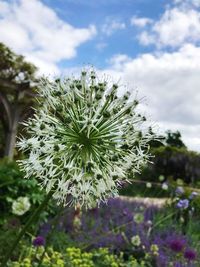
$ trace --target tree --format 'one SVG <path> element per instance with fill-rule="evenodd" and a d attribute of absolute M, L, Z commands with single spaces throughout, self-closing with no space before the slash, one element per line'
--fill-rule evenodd
<path fill-rule="evenodd" d="M 15 54 L 14 52 L 2 43 L 0 43 L 0 119 L 2 124 L 4 140 L 4 150 L 3 154 L 11 159 L 13 158 L 14 149 L 18 127 L 19 122 L 23 120 L 28 116 L 29 116 L 33 113 L 33 109 L 31 108 L 34 104 L 35 90 L 37 85 L 37 81 L 35 77 L 37 69 L 33 64 L 26 62 L 23 56 Z"/>
<path fill-rule="evenodd" d="M 174 132 L 170 131 L 171 130 L 166 131 L 165 135 L 157 135 L 155 132 L 154 134 L 152 130 L 153 129 L 149 128 L 149 133 L 156 135 L 154 136 L 156 137 L 155 140 L 151 140 L 151 142 L 149 144 L 151 148 L 157 148 L 165 146 L 177 147 L 178 148 L 183 148 L 187 149 L 186 145 L 184 143 L 181 138 L 181 133 L 178 131 Z"/>
<path fill-rule="evenodd" d="M 169 146 L 171 146 L 179 148 L 186 148 L 186 146 L 181 139 L 181 135 L 179 131 L 174 132 L 170 131 L 167 131 L 166 134 L 167 134 L 166 139 L 166 144 Z"/>

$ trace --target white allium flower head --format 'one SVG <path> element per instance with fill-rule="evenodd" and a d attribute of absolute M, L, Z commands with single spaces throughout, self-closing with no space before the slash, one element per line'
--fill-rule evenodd
<path fill-rule="evenodd" d="M 152 186 L 153 185 L 149 182 L 147 182 L 146 185 L 147 188 L 151 188 Z"/>
<path fill-rule="evenodd" d="M 132 245 L 137 247 L 141 245 L 141 240 L 139 235 L 136 235 L 132 237 L 131 240 Z"/>
<path fill-rule="evenodd" d="M 79 78 L 56 79 L 54 82 L 43 77 L 38 93 L 40 106 L 33 117 L 24 123 L 30 138 L 19 138 L 18 147 L 25 152 L 29 152 L 29 158 L 20 161 L 20 165 L 26 173 L 26 178 L 33 176 L 37 177 L 40 184 L 46 191 L 55 190 L 53 196 L 58 202 L 65 205 L 70 204 L 84 206 L 88 208 L 100 203 L 101 201 L 106 202 L 107 198 L 116 196 L 120 185 L 128 181 L 128 174 L 134 176 L 149 159 L 149 143 L 154 137 L 151 131 L 147 131 L 144 126 L 145 118 L 138 114 L 136 110 L 138 102 L 135 98 L 131 100 L 130 93 L 126 93 L 120 97 L 117 94 L 118 84 L 109 85 L 104 79 L 98 79 L 94 71 L 82 71 Z"/>
<path fill-rule="evenodd" d="M 162 186 L 163 191 L 164 190 L 168 190 L 168 184 L 167 183 L 163 183 Z"/>
<path fill-rule="evenodd" d="M 19 215 L 20 216 L 24 214 L 30 209 L 31 205 L 28 197 L 18 197 L 14 202 L 13 200 L 12 207 L 12 213 L 16 215 Z"/>

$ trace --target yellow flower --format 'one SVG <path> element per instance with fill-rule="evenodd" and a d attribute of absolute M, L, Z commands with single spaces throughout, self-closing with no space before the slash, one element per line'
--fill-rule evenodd
<path fill-rule="evenodd" d="M 159 254 L 159 248 L 156 244 L 152 244 L 150 248 L 151 251 L 154 256 L 158 256 Z"/>

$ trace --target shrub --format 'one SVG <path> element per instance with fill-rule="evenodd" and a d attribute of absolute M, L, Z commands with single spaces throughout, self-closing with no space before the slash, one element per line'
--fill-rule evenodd
<path fill-rule="evenodd" d="M 29 180 L 24 179 L 24 174 L 20 171 L 16 162 L 4 159 L 0 161 L 0 199 L 1 197 L 0 206 L 1 213 L 0 222 L 0 260 L 7 250 L 10 245 L 15 239 L 18 231 L 21 227 L 27 220 L 29 216 L 38 205 L 44 200 L 45 194 L 39 189 L 36 181 L 34 178 Z M 51 215 L 55 215 L 56 210 L 53 201 L 51 201 L 48 206 L 46 211 L 41 214 L 40 219 L 42 223 Z M 37 231 L 37 225 L 33 225 L 32 230 L 33 232 Z M 14 253 L 14 255 L 18 253 L 19 247 Z"/>
<path fill-rule="evenodd" d="M 4 222 L 8 218 L 12 215 L 12 203 L 20 197 L 27 197 L 31 203 L 30 212 L 43 201 L 45 195 L 38 187 L 36 179 L 32 178 L 33 179 L 24 179 L 24 173 L 20 171 L 18 166 L 15 161 L 9 161 L 5 158 L 0 161 L 0 189 L 1 203 L 0 201 L 1 219 L 0 224 Z M 53 201 L 47 209 L 47 213 L 43 213 L 42 218 L 46 217 L 50 213 L 56 214 L 53 208 Z M 29 212 L 24 214 L 24 220 L 26 220 L 26 216 L 29 215 Z"/>
<path fill-rule="evenodd" d="M 183 182 L 195 184 L 199 182 L 200 182 L 200 156 L 197 152 L 189 151 L 188 151 L 184 148 L 179 148 L 167 146 L 168 147 L 162 147 L 154 149 L 153 148 L 152 154 L 156 156 L 153 160 L 154 164 L 149 168 L 147 169 L 150 171 L 149 176 L 149 178 L 154 179 L 158 177 L 159 175 L 163 175 L 166 177 L 171 177 L 176 180 L 176 179 L 181 178 L 185 181 Z"/>
<path fill-rule="evenodd" d="M 104 248 L 97 249 L 91 252 L 82 252 L 79 248 L 71 247 L 66 249 L 64 253 L 62 253 L 55 251 L 50 247 L 49 247 L 46 252 L 42 262 L 42 267 L 109 267 L 140 267 L 144 266 L 143 263 L 139 264 L 136 259 L 132 257 L 126 262 L 123 257 L 123 253 L 118 256 L 110 253 L 108 249 Z M 9 267 L 27 267 L 38 266 L 44 249 L 42 248 L 38 249 L 32 248 L 34 247 L 29 247 L 21 261 L 14 261 L 9 263 Z"/>
<path fill-rule="evenodd" d="M 180 148 L 169 146 L 160 146 L 160 147 L 152 149 L 152 154 L 154 157 L 152 158 L 153 164 L 149 164 L 143 169 L 141 173 L 136 176 L 136 180 L 142 181 L 153 182 L 158 183 L 158 185 L 146 190 L 145 187 L 145 183 L 134 184 L 129 184 L 123 188 L 120 192 L 123 195 L 143 195 L 144 190 L 146 195 L 147 196 L 151 196 L 164 197 L 169 196 L 169 192 L 161 190 L 159 178 L 161 175 L 165 178 L 163 182 L 167 181 L 172 183 L 178 179 L 182 179 L 184 183 L 189 184 L 193 186 L 200 186 L 200 156 L 197 152 L 189 151 L 185 147 Z"/>

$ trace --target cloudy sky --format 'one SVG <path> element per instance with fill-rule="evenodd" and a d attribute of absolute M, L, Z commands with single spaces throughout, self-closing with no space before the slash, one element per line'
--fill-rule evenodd
<path fill-rule="evenodd" d="M 15 52 L 25 55 L 27 59 L 39 67 L 40 73 L 53 75 L 71 73 L 86 65 L 92 65 L 102 72 L 108 73 L 122 84 L 127 84 L 130 90 L 138 90 L 139 97 L 145 96 L 142 108 L 159 127 L 160 132 L 170 129 L 180 131 L 186 144 L 190 149 L 200 151 L 200 0 L 98 0 L 0 0 L 0 41 L 12 48 Z"/>

